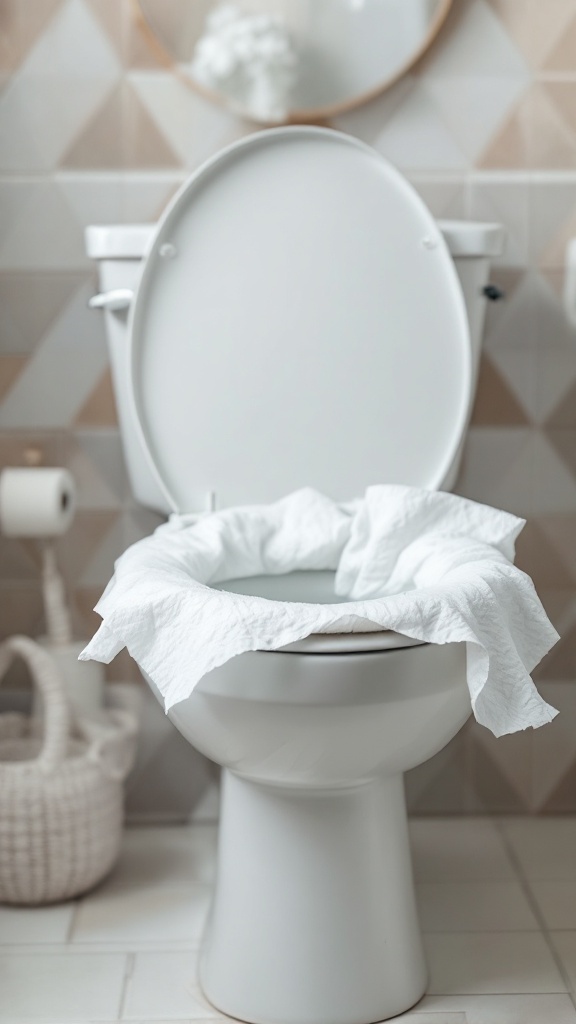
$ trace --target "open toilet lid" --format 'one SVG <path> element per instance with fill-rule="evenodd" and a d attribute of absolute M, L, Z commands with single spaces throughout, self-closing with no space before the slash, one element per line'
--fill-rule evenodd
<path fill-rule="evenodd" d="M 298 126 L 259 132 L 223 151 L 196 172 L 171 203 L 157 227 L 131 313 L 131 377 L 137 418 L 154 473 L 170 508 L 183 512 L 204 510 L 212 493 L 217 507 L 272 501 L 300 487 L 312 486 L 337 500 L 352 499 L 374 483 L 404 483 L 433 489 L 440 486 L 459 446 L 466 423 L 471 393 L 471 358 L 467 316 L 454 265 L 436 223 L 411 186 L 379 154 L 353 138 L 331 130 Z"/>

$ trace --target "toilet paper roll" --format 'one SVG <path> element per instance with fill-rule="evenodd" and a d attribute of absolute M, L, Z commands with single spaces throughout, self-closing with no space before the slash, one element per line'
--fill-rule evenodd
<path fill-rule="evenodd" d="M 7 468 L 0 473 L 0 531 L 10 537 L 35 537 L 40 538 L 56 536 L 64 533 L 71 524 L 75 509 L 75 488 L 73 479 L 67 469 L 39 467 L 35 468 Z"/>

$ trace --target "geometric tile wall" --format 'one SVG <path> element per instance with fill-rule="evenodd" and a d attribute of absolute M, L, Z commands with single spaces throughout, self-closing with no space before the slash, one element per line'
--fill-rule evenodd
<path fill-rule="evenodd" d="M 478 395 L 457 492 L 525 516 L 529 522 L 518 544 L 518 564 L 532 575 L 562 639 L 536 673 L 541 692 L 561 713 L 551 726 L 498 740 L 471 722 L 439 756 L 408 775 L 409 805 L 419 813 L 576 812 L 576 332 L 564 318 L 561 299 L 566 242 L 576 234 L 576 4 L 571 0 L 457 0 L 433 48 L 397 85 L 367 106 L 334 119 L 333 125 L 373 144 L 407 175 L 436 216 L 501 220 L 508 229 L 510 243 L 492 272 L 507 298 L 489 308 Z M 101 319 L 85 306 L 95 287 L 94 269 L 83 253 L 83 227 L 90 222 L 153 221 L 191 169 L 222 146 L 257 128 L 201 99 L 174 76 L 168 63 L 136 26 L 131 0 L 3 0 L 0 14 L 0 465 L 22 465 L 28 447 L 41 448 L 45 464 L 66 464 L 77 477 L 80 506 L 71 532 L 59 543 L 59 556 L 72 602 L 77 635 L 89 637 L 97 619 L 91 609 L 123 548 L 152 530 L 160 519 L 134 504 L 125 475 Z M 32 544 L 0 539 L 0 631 L 42 632 L 37 553 Z M 178 777 L 185 755 L 172 732 L 164 735 L 161 776 Z M 110 679 L 138 678 L 135 667 L 124 653 L 109 667 Z M 198 777 L 197 796 L 207 769 L 199 759 L 189 764 Z M 145 814 L 146 787 L 143 775 L 139 808 Z"/>

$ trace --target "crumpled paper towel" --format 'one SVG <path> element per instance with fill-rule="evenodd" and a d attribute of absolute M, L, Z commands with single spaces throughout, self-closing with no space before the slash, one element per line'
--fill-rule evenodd
<path fill-rule="evenodd" d="M 547 617 L 529 577 L 512 564 L 515 541 L 525 522 L 510 514 L 453 495 L 397 485 L 370 486 L 363 498 L 342 506 L 308 487 L 272 504 L 230 508 L 201 518 L 174 516 L 150 537 L 132 545 L 116 563 L 114 575 L 95 609 L 104 618 L 101 627 L 79 657 L 109 662 L 124 646 L 161 691 L 167 709 L 186 698 L 204 674 L 244 651 L 276 649 L 312 634 L 389 629 L 432 643 L 467 642 L 467 679 L 475 718 L 498 735 L 549 723 L 558 713 L 539 696 L 529 674 L 559 638 Z M 271 600 L 214 590 L 211 585 L 235 578 L 313 569 L 336 570 L 335 591 L 349 600 L 335 604 L 314 604 Z"/>

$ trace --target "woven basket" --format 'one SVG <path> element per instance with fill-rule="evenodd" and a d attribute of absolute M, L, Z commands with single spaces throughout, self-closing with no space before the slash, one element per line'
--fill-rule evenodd
<path fill-rule="evenodd" d="M 100 730 L 96 736 L 90 734 L 78 719 L 73 725 L 70 708 L 56 664 L 48 653 L 27 637 L 15 636 L 0 645 L 0 679 L 15 656 L 20 656 L 26 663 L 31 675 L 43 698 L 44 714 L 38 721 L 14 712 L 0 715 L 0 901 L 16 904 L 38 904 L 68 899 L 88 890 L 104 877 L 116 861 L 121 838 L 123 819 L 123 781 L 131 759 L 119 756 L 122 735 L 126 736 L 128 747 L 136 729 L 131 716 L 127 715 L 123 726 L 122 712 L 115 712 L 114 730 Z"/>

